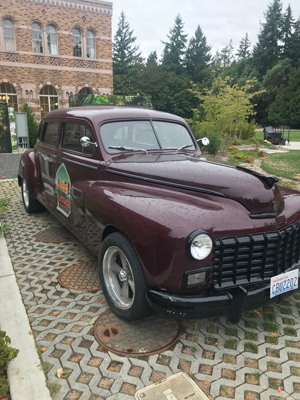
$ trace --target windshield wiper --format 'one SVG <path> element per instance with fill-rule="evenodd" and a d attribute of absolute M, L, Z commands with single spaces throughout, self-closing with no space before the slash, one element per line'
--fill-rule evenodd
<path fill-rule="evenodd" d="M 145 153 L 146 154 L 147 154 L 147 150 L 139 148 L 130 147 L 122 146 L 109 146 L 110 149 L 114 149 L 124 151 L 141 151 Z"/>
<path fill-rule="evenodd" d="M 185 149 L 189 147 L 192 147 L 194 145 L 192 144 L 188 144 L 184 145 L 177 149 L 177 151 L 179 151 Z"/>

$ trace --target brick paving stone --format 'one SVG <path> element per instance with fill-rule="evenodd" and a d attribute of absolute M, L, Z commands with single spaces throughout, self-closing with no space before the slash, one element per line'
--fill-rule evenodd
<path fill-rule="evenodd" d="M 281 305 L 272 305 L 259 310 L 244 313 L 239 324 L 232 324 L 224 317 L 198 321 L 194 320 L 183 321 L 184 331 L 180 336 L 179 342 L 170 349 L 158 355 L 137 358 L 118 356 L 106 350 L 95 341 L 93 334 L 93 325 L 98 317 L 107 307 L 102 291 L 78 291 L 62 287 L 58 280 L 58 273 L 75 264 L 85 262 L 97 263 L 96 257 L 91 254 L 48 212 L 28 215 L 24 212 L 20 192 L 15 181 L 0 182 L 0 197 L 11 196 L 11 209 L 3 215 L 3 222 L 10 225 L 10 231 L 5 235 L 8 248 L 25 308 L 37 343 L 46 349 L 42 354 L 47 380 L 60 385 L 56 400 L 116 400 L 133 398 L 135 391 L 164 379 L 181 370 L 189 374 L 210 399 L 222 400 L 232 398 L 239 400 L 300 400 L 300 316 L 300 292 L 291 296 Z M 48 229 L 60 233 L 61 243 L 44 243 L 35 241 L 37 234 Z M 263 328 L 269 317 L 279 328 L 275 340 Z M 57 378 L 57 370 L 63 368 L 62 377 Z M 280 395 L 277 390 L 280 385 L 282 390 Z M 129 333 L 128 340 L 132 339 Z"/>

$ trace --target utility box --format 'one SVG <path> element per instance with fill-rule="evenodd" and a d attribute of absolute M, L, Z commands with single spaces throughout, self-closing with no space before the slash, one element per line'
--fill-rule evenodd
<path fill-rule="evenodd" d="M 29 135 L 28 130 L 27 113 L 25 112 L 15 112 L 16 133 L 17 137 L 17 143 L 18 149 L 21 148 L 26 149 L 24 148 L 29 148 Z"/>

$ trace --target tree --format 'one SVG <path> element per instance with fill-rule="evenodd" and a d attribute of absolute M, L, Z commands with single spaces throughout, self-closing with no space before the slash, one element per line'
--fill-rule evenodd
<path fill-rule="evenodd" d="M 136 37 L 133 36 L 133 30 L 130 30 L 129 24 L 126 20 L 124 12 L 122 11 L 119 19 L 118 26 L 114 39 L 113 48 L 113 67 L 114 75 L 121 74 L 128 75 L 134 67 L 136 63 L 140 63 L 142 61 L 140 56 L 141 54 L 139 51 L 139 46 L 133 45 L 136 41 Z"/>
<path fill-rule="evenodd" d="M 210 52 L 212 47 L 207 45 L 206 37 L 203 34 L 201 27 L 198 24 L 194 37 L 191 38 L 186 52 L 185 59 L 185 66 L 187 75 L 193 82 L 198 83 L 196 82 L 202 83 L 205 77 L 205 71 L 208 67 L 211 60 L 211 56 Z"/>
<path fill-rule="evenodd" d="M 220 54 L 220 58 L 221 66 L 225 67 L 230 66 L 234 59 L 232 39 L 231 39 L 229 43 L 226 47 L 222 48 Z"/>
<path fill-rule="evenodd" d="M 299 63 L 300 59 L 300 16 L 297 21 L 294 24 L 294 30 L 292 34 L 290 43 L 289 48 L 289 55 L 292 60 L 293 67 L 294 66 L 295 66 Z"/>
<path fill-rule="evenodd" d="M 250 52 L 251 42 L 250 42 L 248 37 L 248 33 L 247 32 L 244 38 L 243 37 L 240 43 L 239 49 L 236 54 L 239 60 L 250 57 Z"/>
<path fill-rule="evenodd" d="M 21 111 L 27 113 L 27 122 L 28 126 L 29 142 L 30 148 L 33 148 L 36 143 L 38 132 L 39 125 L 35 119 L 35 117 L 33 109 L 26 103 L 23 103 Z"/>
<path fill-rule="evenodd" d="M 183 58 L 185 51 L 187 39 L 187 35 L 183 33 L 183 23 L 180 14 L 175 18 L 175 23 L 173 28 L 169 30 L 170 35 L 167 35 L 169 41 L 165 42 L 161 42 L 165 45 L 163 52 L 162 60 L 161 64 L 163 71 L 173 71 L 180 76 L 184 71 Z"/>
<path fill-rule="evenodd" d="M 265 14 L 266 21 L 262 25 L 261 30 L 258 37 L 258 43 L 254 47 L 252 55 L 253 59 L 253 63 L 254 67 L 258 70 L 261 75 L 264 75 L 268 69 L 272 68 L 278 61 L 280 56 L 281 48 L 280 44 L 283 38 L 282 21 L 282 5 L 280 0 L 273 0 L 273 3 L 269 4 L 267 11 Z"/>
<path fill-rule="evenodd" d="M 282 40 L 283 40 L 282 52 L 281 56 L 283 59 L 287 57 L 290 58 L 291 56 L 292 35 L 292 31 L 294 23 L 294 19 L 292 15 L 292 11 L 290 6 L 289 4 L 283 17 L 282 32 L 283 36 Z"/>

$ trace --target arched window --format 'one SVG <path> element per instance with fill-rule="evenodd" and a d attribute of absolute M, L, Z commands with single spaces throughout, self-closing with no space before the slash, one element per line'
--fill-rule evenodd
<path fill-rule="evenodd" d="M 10 106 L 14 107 L 14 111 L 18 111 L 18 103 L 16 90 L 12 84 L 6 82 L 0 84 L 0 100 L 3 102 L 5 102 Z"/>
<path fill-rule="evenodd" d="M 77 93 L 82 94 L 93 94 L 92 88 L 91 90 L 89 87 L 85 87 L 83 88 Z"/>
<path fill-rule="evenodd" d="M 88 30 L 86 34 L 86 47 L 87 57 L 90 58 L 96 58 L 95 53 L 96 55 L 95 48 L 95 35 L 92 31 Z"/>
<path fill-rule="evenodd" d="M 34 22 L 31 26 L 32 45 L 32 46 L 34 54 L 35 53 L 43 53 L 42 34 L 40 23 Z"/>
<path fill-rule="evenodd" d="M 52 25 L 48 25 L 47 28 L 47 42 L 49 54 L 53 55 L 57 55 L 58 53 L 58 44 L 57 31 L 56 27 Z"/>
<path fill-rule="evenodd" d="M 81 34 L 80 30 L 76 28 L 75 30 L 74 28 L 72 32 L 73 36 L 73 55 L 76 57 L 82 57 L 82 43 Z"/>
<path fill-rule="evenodd" d="M 15 30 L 13 21 L 9 19 L 4 19 L 3 22 L 4 41 L 5 45 L 5 50 L 9 50 L 14 51 L 16 50 L 15 35 Z"/>
<path fill-rule="evenodd" d="M 40 104 L 41 116 L 42 118 L 49 112 L 53 110 L 58 109 L 58 95 L 56 90 L 53 86 L 49 85 L 45 85 L 41 90 L 40 93 Z"/>

